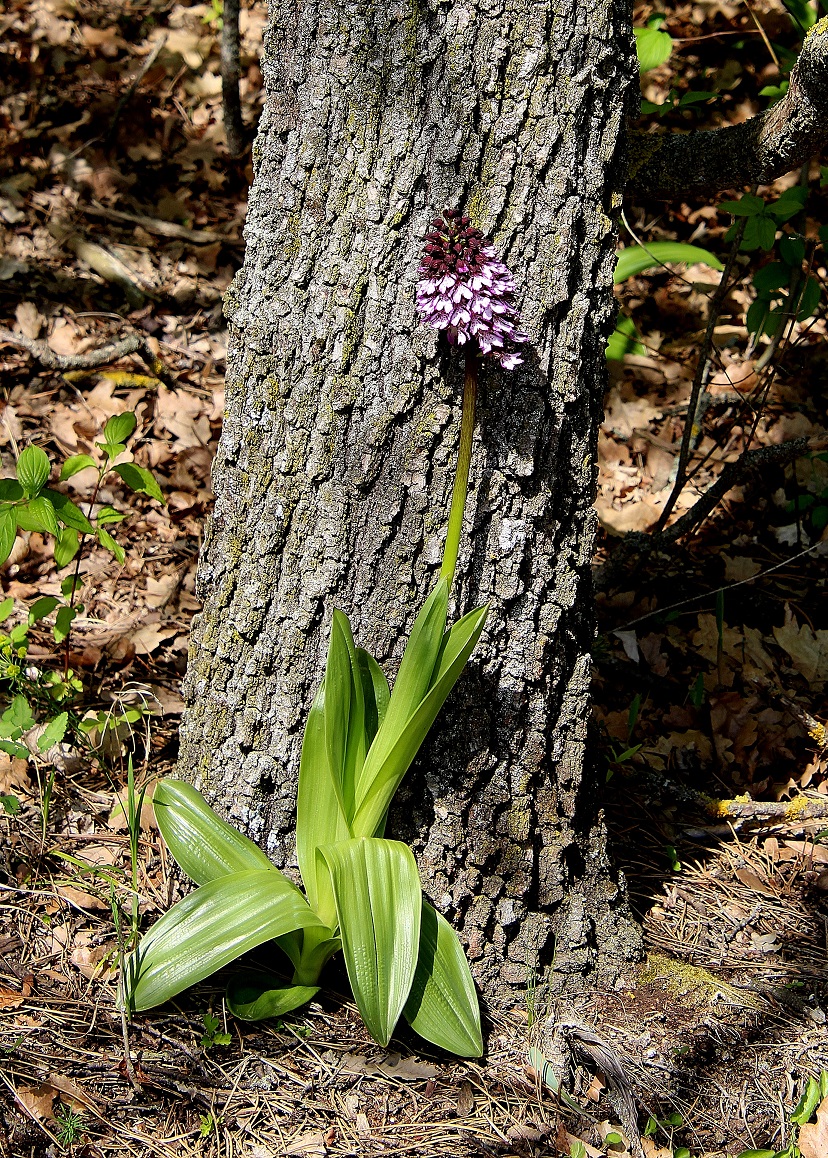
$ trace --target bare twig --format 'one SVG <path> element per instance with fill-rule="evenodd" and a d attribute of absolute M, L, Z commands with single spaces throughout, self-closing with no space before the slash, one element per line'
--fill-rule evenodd
<path fill-rule="evenodd" d="M 799 438 L 780 444 L 758 448 L 743 453 L 737 461 L 727 464 L 717 480 L 679 520 L 661 532 L 653 534 L 635 533 L 627 535 L 604 565 L 597 570 L 594 580 L 596 590 L 604 590 L 612 586 L 619 575 L 629 578 L 634 559 L 639 564 L 652 554 L 661 551 L 692 530 L 710 514 L 727 492 L 750 474 L 770 466 L 784 466 L 807 453 L 822 451 L 828 443 L 825 436 L 813 438 Z"/>
<path fill-rule="evenodd" d="M 673 488 L 655 528 L 657 533 L 663 529 L 685 484 L 687 464 L 691 449 L 700 397 L 708 375 L 710 362 L 710 352 L 713 342 L 713 336 L 722 305 L 731 287 L 730 279 L 748 219 L 743 217 L 738 223 L 732 246 L 719 284 L 711 300 L 708 321 L 692 385 Z"/>
<path fill-rule="evenodd" d="M 243 246 L 242 239 L 211 230 L 197 230 L 188 228 L 175 222 L 167 221 L 145 215 L 106 208 L 98 204 L 86 205 L 82 204 L 77 207 L 79 211 L 88 216 L 94 216 L 116 221 L 139 225 L 147 231 L 166 237 L 188 241 L 196 245 L 201 245 L 220 242 L 229 246 Z"/>
<path fill-rule="evenodd" d="M 240 80 L 240 36 L 239 32 L 240 10 L 240 0 L 224 0 L 220 55 L 224 124 L 229 153 L 234 158 L 240 158 L 247 149 L 247 135 L 241 110 L 239 84 Z"/>
<path fill-rule="evenodd" d="M 83 354 L 71 355 L 58 354 L 49 347 L 46 341 L 27 338 L 21 334 L 14 333 L 5 329 L 0 329 L 0 344 L 10 344 L 25 349 L 35 360 L 46 368 L 61 371 L 92 369 L 136 353 L 157 377 L 163 370 L 163 366 L 151 347 L 147 338 L 136 334 L 131 335 L 117 342 Z"/>
<path fill-rule="evenodd" d="M 127 92 L 120 98 L 104 141 L 105 146 L 108 146 L 111 142 L 118 124 L 121 114 L 145 76 L 155 62 L 166 43 L 167 37 L 165 33 L 159 40 L 153 49 L 148 55 L 130 85 Z"/>
<path fill-rule="evenodd" d="M 718 129 L 685 133 L 663 132 L 631 132 L 628 187 L 652 196 L 668 199 L 754 184 L 767 184 L 819 154 L 828 140 L 828 20 L 822 19 L 809 31 L 790 77 L 789 88 L 783 99 L 765 112 L 742 123 Z"/>
<path fill-rule="evenodd" d="M 798 824 L 805 821 L 828 818 L 828 797 L 814 793 L 795 796 L 792 800 L 780 802 L 757 801 L 741 798 L 722 800 L 700 797 L 704 804 L 706 811 L 715 817 L 721 818 L 745 820 L 753 822 L 768 822 L 777 823 L 794 822 Z"/>

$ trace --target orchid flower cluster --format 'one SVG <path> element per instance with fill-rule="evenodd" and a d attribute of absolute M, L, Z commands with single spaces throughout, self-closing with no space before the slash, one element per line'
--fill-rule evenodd
<path fill-rule="evenodd" d="M 447 209 L 432 221 L 418 273 L 416 300 L 417 310 L 427 324 L 436 329 L 445 331 L 449 343 L 456 346 L 474 342 L 481 354 L 497 360 L 504 369 L 512 369 L 524 360 L 515 347 L 527 341 L 529 337 L 518 328 L 519 318 L 513 299 L 517 288 L 512 273 L 498 258 L 492 242 L 458 210 Z"/>

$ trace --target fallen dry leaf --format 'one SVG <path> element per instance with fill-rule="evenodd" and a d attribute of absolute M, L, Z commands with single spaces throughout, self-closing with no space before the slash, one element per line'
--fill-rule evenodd
<path fill-rule="evenodd" d="M 803 1125 L 800 1129 L 798 1143 L 803 1158 L 825 1158 L 828 1153 L 828 1097 L 826 1097 L 816 1110 L 816 1123 Z"/>
<path fill-rule="evenodd" d="M 776 641 L 788 654 L 795 669 L 810 683 L 824 683 L 828 677 L 828 630 L 819 630 L 815 633 L 808 624 L 799 625 L 792 615 L 790 619 L 783 627 L 773 627 L 773 633 Z"/>
<path fill-rule="evenodd" d="M 33 1118 L 39 1121 L 47 1120 L 53 1117 L 52 1108 L 54 1100 L 57 1095 L 56 1089 L 47 1081 L 36 1086 L 19 1087 L 16 1091 L 16 1096 L 18 1100 Z"/>

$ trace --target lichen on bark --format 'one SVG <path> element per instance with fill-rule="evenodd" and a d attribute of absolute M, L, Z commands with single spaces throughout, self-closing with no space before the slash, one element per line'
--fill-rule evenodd
<path fill-rule="evenodd" d="M 393 2 L 277 4 L 271 12 L 262 64 L 268 96 L 256 146 L 245 263 L 226 302 L 231 329 L 226 420 L 214 472 L 216 504 L 198 571 L 204 607 L 193 632 L 180 769 L 282 865 L 294 864 L 291 832 L 303 724 L 322 671 L 332 608 L 348 613 L 357 639 L 393 676 L 411 623 L 439 569 L 457 443 L 462 367 L 414 317 L 414 287 L 421 240 L 436 209 L 461 205 L 494 241 L 521 284 L 521 314 L 533 346 L 526 364 L 510 374 L 484 366 L 467 519 L 454 598 L 455 615 L 487 601 L 491 609 L 480 645 L 399 795 L 388 829 L 415 849 L 426 892 L 459 929 L 487 1000 L 509 1002 L 536 972 L 559 986 L 593 970 L 606 980 L 639 951 L 638 936 L 609 865 L 589 745 L 590 589 L 595 449 L 604 377 L 604 348 L 613 320 L 614 210 L 625 163 L 618 142 L 626 96 L 637 75 L 628 13 L 621 4 L 504 0 L 459 4 Z"/>

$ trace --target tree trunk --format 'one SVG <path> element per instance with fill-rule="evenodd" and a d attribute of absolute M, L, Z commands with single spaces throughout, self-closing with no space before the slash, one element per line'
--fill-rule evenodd
<path fill-rule="evenodd" d="M 593 634 L 590 586 L 596 439 L 605 376 L 604 346 L 612 325 L 613 220 L 624 167 L 618 136 L 636 70 L 629 11 L 614 0 L 503 0 L 497 5 L 420 0 L 335 4 L 324 1 L 273 5 L 262 59 L 268 97 L 256 145 L 245 263 L 226 299 L 231 328 L 225 424 L 214 472 L 216 502 L 199 569 L 204 610 L 194 628 L 180 766 L 214 804 L 265 847 L 280 866 L 291 865 L 298 765 L 304 721 L 323 669 L 332 609 L 348 613 L 358 644 L 371 650 L 392 678 L 410 626 L 439 569 L 458 439 L 463 362 L 414 316 L 414 286 L 423 237 L 436 210 L 459 206 L 490 236 L 517 277 L 523 322 L 533 342 L 525 365 L 511 373 L 484 364 L 466 524 L 453 600 L 455 617 L 481 603 L 491 604 L 485 634 L 392 809 L 388 833 L 412 843 L 427 894 L 458 929 L 488 1002 L 511 1003 L 530 978 L 581 987 L 610 980 L 639 950 L 640 940 L 609 862 L 589 739 L 590 650 Z"/>

